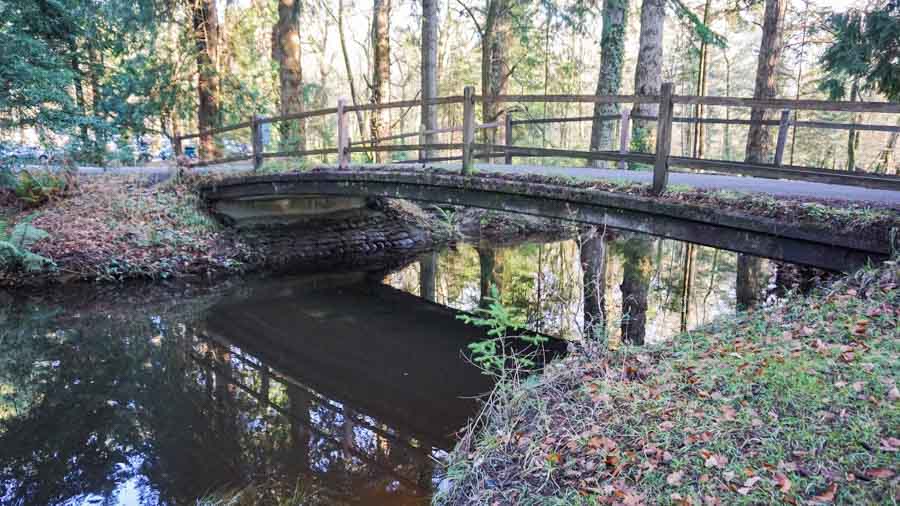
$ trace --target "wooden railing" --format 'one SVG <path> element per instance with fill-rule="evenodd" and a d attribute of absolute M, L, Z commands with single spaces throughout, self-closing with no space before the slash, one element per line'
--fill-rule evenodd
<path fill-rule="evenodd" d="M 513 164 L 513 157 L 561 157 L 585 160 L 602 160 L 618 162 L 620 169 L 631 163 L 653 166 L 653 191 L 660 194 L 666 187 L 670 168 L 703 170 L 749 176 L 842 184 L 894 190 L 900 190 L 900 176 L 789 165 L 783 163 L 788 132 L 792 127 L 887 132 L 900 132 L 900 126 L 812 121 L 792 121 L 791 113 L 797 110 L 883 113 L 900 115 L 900 104 L 879 102 L 840 102 L 816 100 L 752 99 L 747 98 L 680 96 L 674 95 L 671 83 L 663 83 L 660 95 L 500 95 L 489 99 L 496 103 L 659 103 L 657 116 L 631 116 L 627 107 L 620 114 L 558 118 L 514 119 L 515 108 L 507 109 L 504 114 L 505 144 L 475 143 L 475 131 L 481 129 L 498 129 L 502 122 L 476 124 L 474 106 L 484 98 L 474 94 L 474 87 L 465 87 L 463 95 L 444 97 L 426 101 L 412 100 L 380 104 L 350 105 L 342 98 L 336 107 L 271 117 L 254 117 L 249 121 L 178 137 L 174 141 L 176 156 L 183 154 L 183 140 L 214 135 L 245 128 L 251 129 L 252 154 L 193 162 L 191 167 L 250 160 L 257 171 L 266 158 L 311 156 L 336 154 L 339 168 L 349 168 L 352 153 L 426 151 L 458 151 L 459 155 L 429 158 L 421 156 L 414 162 L 461 161 L 463 174 L 472 173 L 474 159 L 503 157 L 507 164 Z M 671 155 L 672 133 L 676 123 L 692 123 L 738 125 L 761 125 L 778 128 L 773 163 L 755 163 L 676 156 Z M 346 113 L 450 104 L 463 104 L 462 126 L 422 130 L 351 142 Z M 598 120 L 619 122 L 619 150 L 593 151 L 515 146 L 513 132 L 517 125 L 581 122 Z M 263 145 L 262 124 L 321 117 L 336 115 L 337 146 L 319 149 L 266 152 Z M 674 116 L 675 104 L 769 109 L 782 111 L 779 120 L 730 119 Z M 644 121 L 656 124 L 656 144 L 654 153 L 630 152 L 630 121 Z M 385 144 L 389 142 L 418 137 L 424 139 L 434 135 L 462 132 L 462 143 L 437 143 Z"/>

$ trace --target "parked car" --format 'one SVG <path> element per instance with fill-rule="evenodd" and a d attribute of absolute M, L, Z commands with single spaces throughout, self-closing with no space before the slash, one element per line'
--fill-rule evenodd
<path fill-rule="evenodd" d="M 226 140 L 222 143 L 226 154 L 230 156 L 248 156 L 251 152 L 251 148 L 248 144 L 244 143 L 240 143 L 236 141 L 230 140 Z"/>
<path fill-rule="evenodd" d="M 46 163 L 55 161 L 61 158 L 61 152 L 54 150 L 47 150 L 43 148 L 35 146 L 7 146 L 2 153 L 3 159 L 10 159 L 16 162 L 32 162 L 36 161 L 42 163 Z"/>

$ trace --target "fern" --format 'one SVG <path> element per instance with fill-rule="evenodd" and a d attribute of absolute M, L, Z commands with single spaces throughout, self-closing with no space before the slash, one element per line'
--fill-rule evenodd
<path fill-rule="evenodd" d="M 36 272 L 46 269 L 54 269 L 57 265 L 49 258 L 33 253 L 30 249 L 36 242 L 49 236 L 47 232 L 30 224 L 33 215 L 19 222 L 11 232 L 7 234 L 8 224 L 0 219 L 0 269 L 11 271 L 16 270 L 24 270 L 30 272 Z"/>

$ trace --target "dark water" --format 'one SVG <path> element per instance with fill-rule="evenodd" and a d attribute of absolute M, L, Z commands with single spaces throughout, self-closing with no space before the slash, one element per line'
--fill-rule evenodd
<path fill-rule="evenodd" d="M 490 390 L 492 382 L 462 357 L 468 343 L 484 334 L 458 320 L 454 309 L 471 310 L 480 304 L 482 280 L 489 279 L 506 305 L 519 309 L 534 330 L 578 339 L 584 322 L 578 245 L 575 240 L 502 247 L 460 245 L 457 249 L 430 255 L 384 277 L 358 273 L 230 282 L 208 288 L 146 286 L 80 287 L 38 297 L 6 296 L 0 309 L 0 503 L 20 505 L 67 504 L 221 504 L 237 495 L 247 504 L 424 504 L 442 477 L 439 462 L 453 446 L 456 432 L 478 411 L 474 397 Z M 693 249 L 688 291 L 684 289 L 685 244 L 654 240 L 647 303 L 647 340 L 659 340 L 734 310 L 735 254 L 700 248 Z M 621 316 L 621 273 L 628 250 L 609 246 L 606 287 L 607 330 L 614 341 Z"/>

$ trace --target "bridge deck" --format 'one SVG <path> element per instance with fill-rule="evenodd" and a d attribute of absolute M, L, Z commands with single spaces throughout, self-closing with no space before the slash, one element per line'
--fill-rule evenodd
<path fill-rule="evenodd" d="M 416 171 L 366 170 L 355 166 L 352 170 L 323 170 L 308 172 L 236 177 L 208 183 L 201 191 L 205 199 L 215 206 L 222 201 L 250 199 L 281 199 L 307 195 L 399 198 L 432 203 L 470 206 L 554 218 L 643 233 L 833 270 L 851 270 L 871 260 L 886 258 L 891 252 L 890 238 L 885 234 L 840 233 L 827 227 L 754 216 L 745 216 L 707 207 L 662 201 L 652 198 L 605 191 L 554 182 L 538 182 L 498 177 L 461 176 L 448 171 Z"/>
<path fill-rule="evenodd" d="M 767 194 L 778 197 L 814 198 L 861 202 L 867 202 L 900 207 L 900 191 L 885 190 L 811 182 L 782 180 L 764 178 L 676 172 L 670 172 L 669 184 L 709 189 L 716 189 Z M 635 181 L 648 184 L 652 179 L 652 173 L 647 171 L 613 170 L 581 167 L 568 167 L 531 165 L 476 164 L 476 170 L 506 174 L 528 174 L 570 177 L 583 180 L 598 179 Z M 168 174 L 171 168 L 164 166 L 146 166 L 142 167 L 128 167 L 104 170 L 98 167 L 81 167 L 80 172 L 87 175 L 106 173 L 159 175 Z M 252 170 L 251 162 L 233 163 L 194 169 L 204 173 L 237 173 Z M 437 163 L 428 165 L 458 171 L 459 164 Z"/>

